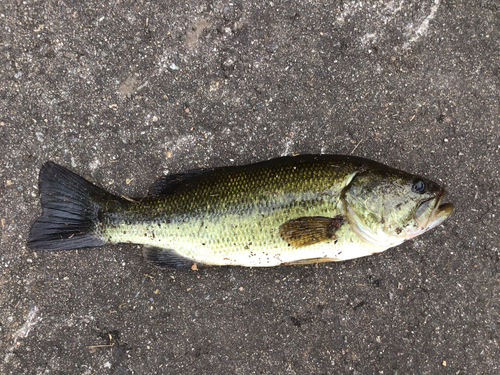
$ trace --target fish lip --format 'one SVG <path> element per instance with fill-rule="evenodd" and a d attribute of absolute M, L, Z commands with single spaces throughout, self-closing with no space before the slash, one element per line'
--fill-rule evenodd
<path fill-rule="evenodd" d="M 440 206 L 441 201 L 443 200 L 446 194 L 446 193 L 444 189 L 440 189 L 440 190 L 434 199 L 435 199 L 433 210 L 432 209 L 430 216 L 429 214 L 429 218 L 433 217 L 436 213 Z"/>
<path fill-rule="evenodd" d="M 454 209 L 454 205 L 451 203 L 442 203 L 444 199 L 447 194 L 444 189 L 440 189 L 438 193 L 431 200 L 434 200 L 434 205 L 431 212 L 423 225 L 420 225 L 421 229 L 428 230 L 433 228 L 440 224 L 451 214 Z M 430 200 L 428 200 L 421 203 L 424 204 Z M 448 215 L 445 213 L 449 211 Z M 443 215 L 445 217 L 439 217 Z"/>
<path fill-rule="evenodd" d="M 435 215 L 441 206 L 441 202 L 442 202 L 446 195 L 446 191 L 444 189 L 440 189 L 440 190 L 436 196 L 435 199 L 434 207 L 429 217 L 431 217 L 435 216 Z"/>

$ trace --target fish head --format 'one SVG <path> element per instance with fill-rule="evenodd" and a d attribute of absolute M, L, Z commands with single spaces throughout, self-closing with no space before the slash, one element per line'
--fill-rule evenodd
<path fill-rule="evenodd" d="M 347 218 L 353 230 L 363 241 L 382 249 L 398 245 L 406 240 L 416 237 L 439 225 L 452 213 L 454 206 L 450 203 L 442 203 L 446 194 L 445 190 L 436 183 L 425 178 L 388 168 L 378 168 L 357 174 L 346 188 L 342 198 Z"/>

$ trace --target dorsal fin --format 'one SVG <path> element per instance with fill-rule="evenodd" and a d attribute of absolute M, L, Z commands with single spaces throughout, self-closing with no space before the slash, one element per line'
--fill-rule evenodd
<path fill-rule="evenodd" d="M 149 195 L 163 196 L 172 194 L 178 192 L 180 189 L 185 188 L 190 186 L 190 181 L 192 182 L 197 181 L 196 177 L 199 177 L 208 172 L 212 169 L 199 169 L 197 170 L 191 170 L 187 172 L 174 174 L 161 177 L 153 183 L 149 190 Z"/>

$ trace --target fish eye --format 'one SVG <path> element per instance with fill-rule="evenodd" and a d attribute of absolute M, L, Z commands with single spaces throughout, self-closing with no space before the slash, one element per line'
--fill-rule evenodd
<path fill-rule="evenodd" d="M 424 181 L 421 179 L 418 178 L 413 181 L 412 190 L 414 192 L 421 194 L 425 193 L 426 189 L 426 187 Z"/>

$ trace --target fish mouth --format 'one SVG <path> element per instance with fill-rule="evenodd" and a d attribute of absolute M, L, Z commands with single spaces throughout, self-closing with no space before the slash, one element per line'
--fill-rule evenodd
<path fill-rule="evenodd" d="M 452 213 L 454 209 L 454 205 L 451 203 L 441 203 L 446 195 L 445 189 L 441 189 L 435 197 L 421 203 L 417 209 L 415 213 L 415 219 L 421 229 L 426 231 L 431 229 L 439 225 L 448 218 L 448 216 Z"/>

